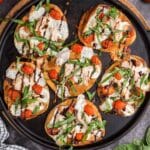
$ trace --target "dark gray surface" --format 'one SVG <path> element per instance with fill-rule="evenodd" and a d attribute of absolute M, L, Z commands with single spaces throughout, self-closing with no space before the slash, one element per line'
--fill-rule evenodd
<path fill-rule="evenodd" d="M 149 107 L 145 113 L 141 120 L 136 126 L 135 128 L 131 130 L 128 134 L 115 143 L 107 147 L 102 149 L 103 150 L 110 150 L 116 145 L 121 144 L 119 143 L 124 143 L 131 142 L 133 139 L 138 138 L 142 138 L 144 133 L 146 129 L 150 124 L 150 120 L 149 115 L 150 117 L 150 110 L 149 112 L 150 106 L 149 104 Z M 30 150 L 34 149 L 39 150 L 47 150 L 46 148 L 42 147 L 39 145 L 33 142 L 29 139 L 28 139 L 22 135 L 18 134 L 6 121 L 6 124 L 10 133 L 10 136 L 8 140 L 7 139 L 7 143 L 14 144 L 16 144 L 24 146 L 27 148 L 31 149 Z M 139 0 L 129 0 L 135 4 L 146 18 L 146 19 L 150 20 L 150 13 L 148 13 L 150 8 L 150 4 L 145 4 L 143 3 Z M 4 3 L 0 5 L 0 17 L 4 17 L 10 9 L 15 3 L 19 1 L 20 0 L 4 0 Z M 149 32 L 149 36 L 150 38 L 150 34 Z"/>

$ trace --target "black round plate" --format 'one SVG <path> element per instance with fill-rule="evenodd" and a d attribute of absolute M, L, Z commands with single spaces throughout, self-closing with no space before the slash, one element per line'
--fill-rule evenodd
<path fill-rule="evenodd" d="M 52 101 L 54 94 L 51 90 L 51 100 L 50 105 L 47 112 L 36 118 L 28 121 L 23 121 L 23 120 L 12 117 L 8 111 L 6 105 L 3 100 L 3 81 L 5 77 L 5 72 L 7 68 L 16 58 L 18 54 L 13 41 L 13 36 L 16 24 L 10 21 L 8 25 L 2 35 L 0 42 L 0 92 L 2 108 L 10 123 L 19 131 L 34 141 L 42 145 L 52 149 L 58 149 L 54 142 L 47 136 L 44 130 L 44 125 L 46 117 L 51 109 L 58 103 L 60 103 L 60 100 L 55 103 Z M 77 26 L 80 20 L 83 13 L 93 6 L 103 3 L 109 4 L 115 6 L 124 12 L 134 25 L 137 32 L 137 39 L 131 47 L 132 52 L 130 53 L 140 56 L 146 60 L 149 65 L 150 59 L 150 44 L 147 37 L 146 33 L 144 29 L 139 21 L 127 8 L 121 5 L 118 1 L 114 0 L 76 0 L 70 1 L 70 6 L 66 5 L 67 0 L 52 0 L 52 3 L 57 4 L 64 12 L 67 8 L 67 14 L 66 16 L 68 21 L 70 34 L 69 39 L 65 42 L 70 42 L 75 39 L 75 36 L 77 32 Z M 107 121 L 106 130 L 106 135 L 102 141 L 86 146 L 78 148 L 76 149 L 95 149 L 104 147 L 113 142 L 122 136 L 130 130 L 137 122 L 144 112 L 148 103 L 150 93 L 148 93 L 143 104 L 139 109 L 133 116 L 124 118 L 109 114 L 102 113 L 102 117 Z M 39 0 L 34 0 L 27 5 L 16 14 L 14 18 L 20 18 L 28 12 L 31 6 L 39 2 Z M 112 62 L 111 61 L 108 54 L 103 53 L 101 57 L 102 62 L 103 66 L 103 73 Z M 95 102 L 97 105 L 100 101 L 96 95 Z M 96 85 L 90 90 L 92 91 L 96 91 Z"/>

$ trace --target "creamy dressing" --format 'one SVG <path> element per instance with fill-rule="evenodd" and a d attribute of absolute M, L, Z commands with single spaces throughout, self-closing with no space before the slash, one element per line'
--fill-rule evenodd
<path fill-rule="evenodd" d="M 61 127 L 58 127 L 59 131 L 60 132 L 55 135 L 49 134 L 56 142 L 59 145 L 65 145 L 63 144 L 67 143 L 67 138 L 69 138 L 73 139 L 73 143 L 72 144 L 75 142 L 76 144 L 76 134 L 81 133 L 85 134 L 87 132 L 88 126 L 91 122 L 95 116 L 91 116 L 87 115 L 84 111 L 84 108 L 87 103 L 86 99 L 85 101 L 85 96 L 82 94 L 78 96 L 74 106 L 74 108 L 76 111 L 75 120 L 68 124 L 67 123 L 62 125 Z M 69 107 L 73 102 L 74 104 L 74 99 L 68 107 L 63 107 L 67 105 L 63 105 L 56 107 L 53 116 L 51 120 L 50 119 L 48 125 L 52 125 L 56 123 L 57 122 L 61 121 L 65 121 L 66 117 L 67 116 L 63 113 L 61 113 L 65 111 L 63 110 L 69 109 Z M 102 131 L 103 133 L 104 129 L 94 129 L 89 133 L 87 134 L 87 138 L 85 140 L 93 141 L 96 139 L 93 137 L 103 137 Z M 65 132 L 67 128 L 71 126 L 74 126 L 70 132 L 66 134 L 63 138 L 64 143 L 61 142 L 63 141 L 58 138 L 63 135 L 64 135 L 64 130 Z M 54 118 L 56 118 L 55 121 L 54 123 Z"/>
<path fill-rule="evenodd" d="M 74 64 L 70 64 L 66 63 L 65 66 L 65 76 L 67 76 L 71 74 L 74 70 Z"/>
<path fill-rule="evenodd" d="M 57 57 L 56 61 L 56 65 L 61 66 L 62 65 L 69 60 L 70 56 L 70 50 L 68 48 L 64 48 L 63 50 L 59 52 L 56 56 Z"/>
<path fill-rule="evenodd" d="M 37 24 L 36 29 L 36 31 L 39 31 L 41 35 L 42 36 L 53 41 L 57 41 L 61 40 L 62 41 L 66 40 L 69 35 L 69 31 L 67 22 L 62 20 L 57 20 L 53 18 L 48 14 L 46 15 L 42 18 L 41 19 Z"/>
<path fill-rule="evenodd" d="M 92 67 L 94 66 L 86 66 L 88 67 L 84 67 L 82 70 L 81 78 L 83 79 L 83 84 L 88 85 L 88 83 L 89 81 L 94 68 Z"/>
<path fill-rule="evenodd" d="M 29 13 L 29 21 L 32 22 L 32 21 L 40 19 L 45 13 L 45 11 L 46 11 L 44 7 L 41 7 L 37 10 L 33 10 L 33 11 Z"/>

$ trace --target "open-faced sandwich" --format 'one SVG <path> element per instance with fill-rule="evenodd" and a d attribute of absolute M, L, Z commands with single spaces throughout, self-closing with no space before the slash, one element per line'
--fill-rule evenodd
<path fill-rule="evenodd" d="M 134 114 L 138 108 L 142 103 L 145 97 L 146 92 L 150 91 L 150 70 L 147 65 L 145 61 L 141 58 L 137 56 L 131 54 L 130 59 L 119 61 L 115 63 L 107 70 L 106 71 L 101 80 L 97 91 L 101 101 L 100 110 L 107 113 L 108 112 L 116 113 L 117 115 L 124 116 L 130 116 Z"/>
<path fill-rule="evenodd" d="M 82 17 L 80 22 L 78 31 L 78 35 L 82 43 L 87 46 L 95 49 L 99 49 L 105 52 L 108 52 L 113 53 L 117 51 L 121 52 L 123 50 L 124 46 L 128 46 L 132 44 L 135 41 L 136 37 L 136 32 L 133 26 L 127 17 L 120 11 L 116 8 L 108 5 L 102 4 L 100 4 L 93 8 L 92 8 L 85 13 Z"/>
<path fill-rule="evenodd" d="M 28 14 L 25 15 L 22 19 L 23 20 L 15 20 L 18 24 L 15 31 L 14 36 L 14 42 L 17 49 L 20 54 L 24 56 L 32 56 L 30 55 L 39 56 L 48 55 L 53 56 L 51 55 L 56 55 L 59 48 L 64 42 L 67 38 L 69 34 L 69 31 L 67 22 L 66 18 L 63 13 L 59 7 L 53 4 L 47 3 L 42 5 L 41 1 L 37 6 L 32 6 L 32 7 Z"/>
<path fill-rule="evenodd" d="M 101 62 L 97 54 L 94 53 L 92 48 L 87 47 L 76 43 L 77 44 L 73 44 L 70 48 L 65 48 L 57 54 L 57 56 L 49 61 L 44 67 L 45 71 L 44 73 L 45 79 L 46 79 L 49 86 L 56 92 L 57 96 L 61 98 L 62 99 L 67 98 L 65 97 L 77 96 L 82 93 L 83 93 L 92 87 L 99 76 L 101 72 L 101 68 L 102 68 Z"/>
<path fill-rule="evenodd" d="M 9 109 L 11 114 L 16 117 L 20 117 L 23 119 L 31 119 L 43 113 L 47 110 L 49 104 L 50 98 L 49 88 L 48 87 L 43 76 L 42 70 L 41 68 L 43 64 L 43 59 L 40 58 L 35 62 L 21 61 L 17 60 L 17 62 L 12 63 L 6 71 L 6 77 L 4 83 L 4 99 Z"/>
<path fill-rule="evenodd" d="M 84 95 L 79 95 L 77 99 L 69 99 L 61 103 L 54 108 L 50 113 L 47 118 L 45 125 L 45 130 L 48 135 L 55 141 L 57 145 L 62 146 L 70 145 L 74 146 L 78 146 L 90 144 L 99 141 L 104 137 L 105 133 L 105 121 L 102 121 L 102 118 L 98 110 L 95 105 L 91 102 L 85 99 Z"/>

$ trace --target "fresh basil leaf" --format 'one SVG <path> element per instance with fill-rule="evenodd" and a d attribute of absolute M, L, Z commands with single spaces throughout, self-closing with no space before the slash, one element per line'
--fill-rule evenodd
<path fill-rule="evenodd" d="M 101 81 L 101 84 L 105 83 L 107 81 L 113 76 L 114 76 L 114 74 L 118 72 L 118 69 L 114 69 L 110 74 L 111 75 L 109 75 Z"/>
<path fill-rule="evenodd" d="M 140 146 L 139 146 L 138 150 L 150 150 L 150 146 L 142 145 Z"/>
<path fill-rule="evenodd" d="M 146 141 L 147 145 L 149 145 L 150 147 L 150 126 L 147 130 L 146 137 Z"/>
<path fill-rule="evenodd" d="M 19 24 L 20 25 L 24 25 L 25 23 L 25 22 L 19 19 L 12 19 L 13 22 Z"/>
<path fill-rule="evenodd" d="M 30 87 L 29 86 L 25 86 L 23 90 L 23 98 L 24 98 L 29 96 L 29 89 Z"/>
<path fill-rule="evenodd" d="M 83 37 L 85 37 L 90 35 L 94 32 L 93 31 L 89 29 L 89 30 L 83 33 Z"/>
<path fill-rule="evenodd" d="M 131 143 L 132 144 L 126 144 L 120 145 L 114 148 L 114 150 L 138 150 L 138 146 Z"/>
<path fill-rule="evenodd" d="M 144 141 L 143 140 L 135 139 L 137 140 L 133 140 L 133 144 L 139 146 L 144 144 Z"/>
<path fill-rule="evenodd" d="M 39 9 L 42 5 L 44 2 L 44 0 L 41 0 L 37 5 L 35 9 L 36 11 L 39 10 Z"/>
<path fill-rule="evenodd" d="M 36 102 L 38 100 L 35 98 L 25 98 L 21 100 L 21 104 L 24 106 L 28 104 L 30 104 Z"/>
<path fill-rule="evenodd" d="M 46 0 L 46 4 L 50 4 L 50 0 Z"/>
<path fill-rule="evenodd" d="M 64 125 L 64 124 L 68 124 L 74 121 L 75 120 L 75 116 L 71 115 L 73 116 L 71 116 L 66 119 L 65 120 L 56 122 L 54 125 L 50 125 L 49 123 L 48 128 L 53 128 L 51 127 L 56 128 L 58 128 Z"/>
<path fill-rule="evenodd" d="M 140 83 L 140 87 L 144 84 L 147 77 L 147 74 L 144 74 L 141 78 Z"/>
<path fill-rule="evenodd" d="M 96 93 L 97 92 L 90 93 L 92 92 L 87 91 L 86 93 L 88 97 L 89 100 L 91 101 L 94 97 Z"/>
<path fill-rule="evenodd" d="M 24 106 L 28 104 L 33 103 L 37 100 L 36 98 L 32 98 L 31 93 L 29 91 L 30 86 L 29 88 L 29 86 L 25 86 L 23 90 L 23 96 L 21 100 L 21 104 Z"/>
<path fill-rule="evenodd" d="M 101 121 L 100 121 L 98 119 L 91 121 L 88 125 L 88 127 L 85 134 L 84 135 L 82 141 L 85 141 L 87 138 L 88 134 L 92 132 L 93 130 L 100 129 L 104 129 L 106 124 L 106 121 L 105 120 Z"/>
<path fill-rule="evenodd" d="M 108 13 L 108 15 L 115 19 L 118 15 L 119 13 L 117 9 L 118 8 L 112 7 L 111 8 Z"/>

